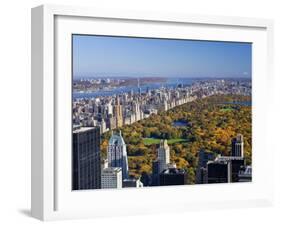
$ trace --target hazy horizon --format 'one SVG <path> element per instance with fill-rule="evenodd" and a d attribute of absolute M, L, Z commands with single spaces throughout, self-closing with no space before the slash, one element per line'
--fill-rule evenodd
<path fill-rule="evenodd" d="M 168 78 L 183 79 L 251 79 L 251 77 L 249 76 L 244 76 L 246 77 L 240 76 L 241 77 L 237 76 L 230 77 L 224 76 L 202 76 L 198 77 L 194 76 L 173 76 L 175 75 L 167 76 L 156 76 L 158 75 L 152 76 L 148 76 L 150 75 L 144 76 L 131 75 L 125 76 L 127 75 L 106 76 L 108 75 L 100 76 L 94 76 L 88 75 L 90 76 L 75 76 L 73 77 L 74 81 L 76 79 L 127 79 L 131 78 L 133 79 L 152 78 L 163 78 L 170 79 Z"/>

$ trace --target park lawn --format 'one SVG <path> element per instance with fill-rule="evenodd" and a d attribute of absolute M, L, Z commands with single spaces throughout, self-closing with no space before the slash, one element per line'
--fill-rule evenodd
<path fill-rule="evenodd" d="M 229 107 L 227 108 L 223 108 L 219 110 L 222 112 L 229 112 L 233 110 L 233 108 Z"/>
<path fill-rule="evenodd" d="M 155 144 L 159 144 L 161 139 L 155 138 L 144 138 L 144 144 L 149 146 L 150 145 Z M 166 140 L 168 141 L 168 144 L 180 143 L 181 142 L 188 141 L 185 139 L 180 138 L 176 138 L 174 139 L 170 139 Z"/>

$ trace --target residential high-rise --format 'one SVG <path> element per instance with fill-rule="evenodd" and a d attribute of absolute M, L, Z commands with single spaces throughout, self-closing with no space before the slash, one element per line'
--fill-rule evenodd
<path fill-rule="evenodd" d="M 161 140 L 160 143 L 159 148 L 157 150 L 158 163 L 159 169 L 158 173 L 160 174 L 163 170 L 167 169 L 167 166 L 170 162 L 170 149 L 167 143 L 167 140 Z"/>
<path fill-rule="evenodd" d="M 109 167 L 118 167 L 122 168 L 122 178 L 124 179 L 128 179 L 128 174 L 129 176 L 128 169 L 128 160 L 127 156 L 126 145 L 120 131 L 119 134 L 113 134 L 113 132 L 112 131 L 112 135 L 109 141 L 109 144 L 107 149 L 107 153 L 108 163 Z"/>
<path fill-rule="evenodd" d="M 100 127 L 76 127 L 73 132 L 73 137 L 72 160 L 72 190 L 89 189 L 101 189 L 101 170 L 100 147 Z"/>
<path fill-rule="evenodd" d="M 231 156 L 244 157 L 244 148 L 243 135 L 239 134 L 234 138 L 232 140 L 232 145 L 231 152 Z"/>
<path fill-rule="evenodd" d="M 118 189 L 122 188 L 122 169 L 119 167 L 110 167 L 108 168 L 104 168 L 101 173 L 101 187 L 102 189 L 113 188 L 118 188 Z"/>
<path fill-rule="evenodd" d="M 116 127 L 118 128 L 123 126 L 123 116 L 122 105 L 120 103 L 119 97 L 117 97 L 116 100 L 116 104 L 114 108 L 114 110 L 116 121 Z"/>
<path fill-rule="evenodd" d="M 107 120 L 108 127 L 111 131 L 112 130 L 116 128 L 116 123 L 117 125 L 116 121 L 116 117 L 114 117 L 111 115 L 110 114 Z"/>
<path fill-rule="evenodd" d="M 106 124 L 105 120 L 102 118 L 100 122 L 97 124 L 99 125 L 101 134 L 105 133 L 107 131 Z"/>
<path fill-rule="evenodd" d="M 132 105 L 134 105 L 132 107 L 134 115 L 135 115 L 135 121 L 139 121 L 141 119 L 141 115 L 140 106 L 138 102 L 139 101 L 134 101 Z"/>

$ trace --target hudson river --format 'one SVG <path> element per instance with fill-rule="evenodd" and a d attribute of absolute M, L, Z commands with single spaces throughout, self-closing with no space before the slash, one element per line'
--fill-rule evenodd
<path fill-rule="evenodd" d="M 138 92 L 138 87 L 136 86 L 127 86 L 125 87 L 118 87 L 107 91 L 103 90 L 91 92 L 73 92 L 73 97 L 74 99 L 79 98 L 92 98 L 100 96 L 112 96 L 116 94 L 127 93 L 133 90 L 133 92 Z M 146 92 L 147 89 L 152 90 L 158 89 L 159 88 L 163 86 L 169 88 L 174 88 L 181 84 L 181 85 L 186 86 L 188 86 L 200 79 L 190 78 L 167 78 L 166 82 L 160 83 L 153 83 L 142 85 L 140 86 L 141 90 L 141 92 Z"/>

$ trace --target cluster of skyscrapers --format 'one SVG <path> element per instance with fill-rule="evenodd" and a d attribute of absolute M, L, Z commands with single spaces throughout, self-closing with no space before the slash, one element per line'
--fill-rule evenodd
<path fill-rule="evenodd" d="M 176 165 L 170 162 L 170 149 L 166 140 L 161 140 L 157 152 L 157 158 L 152 164 L 152 174 L 141 178 L 130 178 L 126 145 L 122 136 L 121 132 L 115 134 L 112 132 L 107 149 L 107 158 L 102 160 L 100 150 L 100 138 L 102 133 L 130 124 L 147 117 L 152 114 L 162 110 L 166 111 L 174 107 L 194 100 L 197 98 L 202 98 L 216 94 L 237 94 L 248 95 L 251 89 L 251 84 L 247 82 L 230 81 L 220 80 L 205 81 L 197 82 L 190 86 L 186 87 L 179 85 L 175 88 L 170 88 L 164 87 L 153 90 L 148 89 L 143 93 L 140 88 L 138 93 L 131 92 L 109 96 L 103 96 L 92 98 L 75 99 L 73 102 L 73 138 L 72 161 L 72 190 L 89 189 L 97 189 L 150 186 L 182 185 L 188 183 L 187 174 L 186 170 L 177 168 Z M 240 134 L 232 140 L 231 152 L 231 156 L 216 156 L 212 153 L 204 150 L 200 150 L 198 156 L 198 167 L 196 171 L 196 184 L 239 182 L 251 181 L 252 177 L 251 166 L 245 165 L 243 136 Z"/>
<path fill-rule="evenodd" d="M 107 159 L 101 161 L 100 146 L 100 127 L 75 127 L 73 131 L 73 151 L 72 166 L 73 170 L 72 175 L 72 190 L 89 189 L 102 189 L 111 188 L 134 187 L 142 187 L 143 185 L 139 179 L 129 178 L 128 158 L 127 155 L 126 146 L 120 131 L 118 135 L 112 133 L 107 150 Z"/>
<path fill-rule="evenodd" d="M 152 174 L 144 178 L 129 178 L 129 171 L 126 145 L 122 136 L 121 131 L 117 134 L 112 133 L 107 150 L 107 159 L 101 161 L 100 146 L 100 131 L 99 127 L 76 127 L 73 132 L 73 159 L 72 186 L 73 190 L 88 189 L 99 189 L 112 188 L 133 187 L 154 186 L 183 185 L 188 183 L 187 173 L 184 169 L 180 169 L 174 164 L 170 162 L 170 149 L 166 140 L 161 140 L 157 152 L 157 158 L 152 164 Z M 236 137 L 232 139 L 231 156 L 214 155 L 214 153 L 203 150 L 200 150 L 198 156 L 198 165 L 196 173 L 196 184 L 220 183 L 241 182 L 250 182 L 252 179 L 252 173 L 251 166 L 246 165 L 244 157 L 244 149 L 243 136 L 239 133 Z"/>
<path fill-rule="evenodd" d="M 198 164 L 196 175 L 196 184 L 217 183 L 243 182 L 250 182 L 252 179 L 252 169 L 250 165 L 246 165 L 244 154 L 244 146 L 243 137 L 240 133 L 234 138 L 232 139 L 231 152 L 231 156 L 223 156 L 219 155 L 215 157 L 213 153 L 202 150 L 199 151 Z"/>
<path fill-rule="evenodd" d="M 211 80 L 196 82 L 189 86 L 184 86 L 182 83 L 173 88 L 163 87 L 151 90 L 148 88 L 143 92 L 140 87 L 137 93 L 132 90 L 131 91 L 119 94 L 115 94 L 111 96 L 97 96 L 93 98 L 77 98 L 73 100 L 73 124 L 87 127 L 100 126 L 101 133 L 121 127 L 124 125 L 129 125 L 135 122 L 148 117 L 152 114 L 156 114 L 160 111 L 166 111 L 182 104 L 193 101 L 198 98 L 202 98 L 217 94 L 232 94 L 249 95 L 251 91 L 251 82 L 245 81 L 247 82 L 226 80 L 220 79 L 222 80 Z"/>
<path fill-rule="evenodd" d="M 89 189 L 121 188 L 124 187 L 144 187 L 141 178 L 130 178 L 129 176 L 128 157 L 127 156 L 126 145 L 120 131 L 117 135 L 112 132 L 107 149 L 107 159 L 101 160 L 100 147 L 100 132 L 99 127 L 76 127 L 73 131 L 73 159 L 72 164 L 73 168 L 72 179 L 72 190 Z M 160 144 L 157 150 L 157 158 L 153 163 L 153 171 L 149 181 L 144 180 L 145 186 L 183 185 L 187 183 L 187 175 L 184 169 L 177 169 L 176 165 L 170 162 L 170 149 L 167 143 L 167 140 L 161 140 Z"/>
<path fill-rule="evenodd" d="M 101 188 L 112 188 L 133 187 L 142 187 L 143 185 L 139 179 L 131 178 L 129 176 L 129 172 L 128 159 L 127 154 L 126 145 L 122 136 L 121 131 L 117 134 L 112 133 L 111 138 L 110 138 L 107 150 L 107 159 L 104 160 L 104 162 L 101 173 Z"/>
<path fill-rule="evenodd" d="M 161 110 L 165 111 L 177 106 L 191 101 L 196 98 L 191 97 L 187 90 L 172 90 L 164 88 L 156 91 L 148 91 L 144 93 L 133 93 L 133 92 L 107 97 L 99 97 L 91 99 L 80 99 L 73 102 L 73 121 L 74 125 L 80 125 L 88 127 L 91 126 L 100 126 L 101 133 L 121 127 L 124 125 L 129 125 L 135 122 L 148 117 L 152 114 L 156 114 Z"/>

